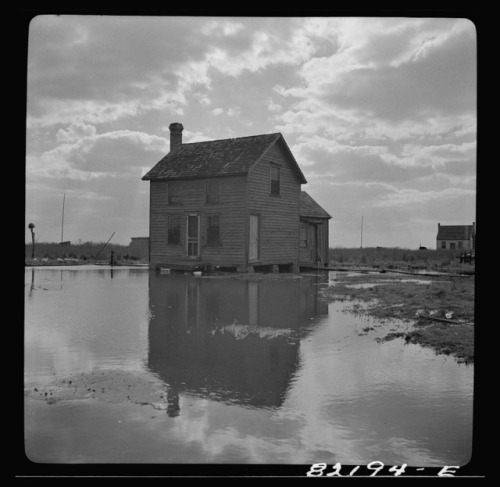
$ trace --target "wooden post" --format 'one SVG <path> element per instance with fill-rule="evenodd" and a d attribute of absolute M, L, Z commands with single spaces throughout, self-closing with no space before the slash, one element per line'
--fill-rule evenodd
<path fill-rule="evenodd" d="M 32 236 L 32 259 L 34 259 L 35 253 L 35 234 L 33 230 L 35 227 L 36 226 L 32 223 L 31 222 L 28 226 L 30 229 Z"/>

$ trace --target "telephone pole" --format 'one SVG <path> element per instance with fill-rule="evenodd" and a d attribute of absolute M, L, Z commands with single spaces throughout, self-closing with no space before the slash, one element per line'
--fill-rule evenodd
<path fill-rule="evenodd" d="M 61 232 L 61 243 L 63 243 L 63 239 L 64 225 L 64 215 L 65 197 L 65 192 L 63 196 L 62 214 Z"/>
<path fill-rule="evenodd" d="M 363 215 L 361 218 L 361 238 L 360 247 L 362 250 L 363 246 Z"/>

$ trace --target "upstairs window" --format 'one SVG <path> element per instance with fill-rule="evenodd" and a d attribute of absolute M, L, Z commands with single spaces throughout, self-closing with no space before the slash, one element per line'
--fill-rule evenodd
<path fill-rule="evenodd" d="M 181 204 L 181 193 L 182 189 L 181 182 L 179 181 L 169 181 L 168 183 L 167 190 L 168 204 L 171 205 L 177 205 Z"/>
<path fill-rule="evenodd" d="M 272 165 L 270 167 L 270 178 L 271 182 L 270 187 L 270 194 L 273 195 L 280 195 L 280 168 L 276 166 Z"/>
<path fill-rule="evenodd" d="M 206 184 L 206 203 L 211 204 L 216 204 L 220 203 L 221 199 L 221 181 L 217 179 L 209 179 Z"/>
<path fill-rule="evenodd" d="M 180 238 L 181 216 L 168 216 L 167 221 L 167 244 L 180 244 Z"/>
<path fill-rule="evenodd" d="M 211 215 L 206 217 L 206 245 L 218 245 L 221 243 L 220 232 L 220 215 Z"/>

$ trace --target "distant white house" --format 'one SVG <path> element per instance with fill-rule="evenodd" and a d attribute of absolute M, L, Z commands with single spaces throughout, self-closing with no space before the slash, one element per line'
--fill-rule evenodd
<path fill-rule="evenodd" d="M 438 222 L 438 231 L 436 239 L 436 249 L 463 250 L 475 250 L 476 228 L 475 221 L 470 225 L 442 225 Z"/>

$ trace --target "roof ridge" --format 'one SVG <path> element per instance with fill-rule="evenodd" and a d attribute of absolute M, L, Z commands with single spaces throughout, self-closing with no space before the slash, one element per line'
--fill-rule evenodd
<path fill-rule="evenodd" d="M 205 143 L 221 142 L 226 141 L 253 138 L 268 136 L 274 136 L 283 135 L 279 132 L 272 132 L 274 133 L 269 133 L 252 135 L 248 136 L 234 137 L 219 139 L 213 139 L 194 142 L 188 142 L 184 143 L 184 141 L 181 146 Z"/>

